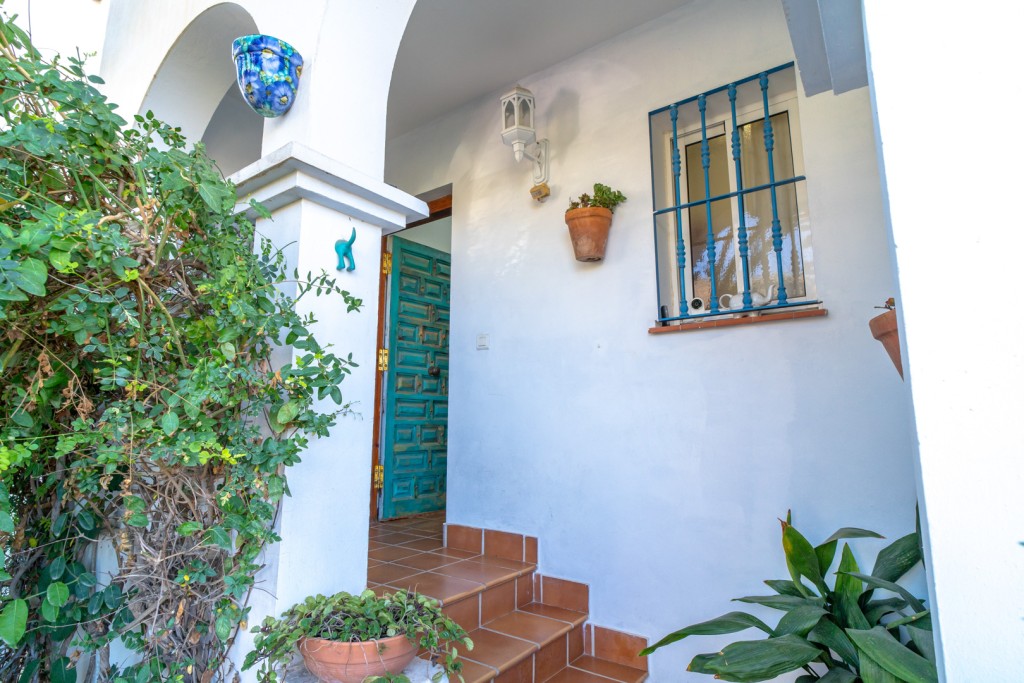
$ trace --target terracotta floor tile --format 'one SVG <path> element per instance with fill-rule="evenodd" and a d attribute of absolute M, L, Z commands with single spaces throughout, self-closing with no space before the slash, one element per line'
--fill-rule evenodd
<path fill-rule="evenodd" d="M 393 563 L 405 566 L 414 567 L 421 571 L 430 571 L 445 565 L 461 561 L 459 558 L 448 557 L 430 552 L 425 552 L 396 560 Z"/>
<path fill-rule="evenodd" d="M 483 555 L 478 558 L 478 561 L 484 564 L 515 570 L 520 575 L 527 573 L 536 569 L 534 564 L 493 556 Z"/>
<path fill-rule="evenodd" d="M 455 577 L 429 572 L 424 572 L 388 583 L 389 586 L 399 589 L 413 590 L 438 600 L 443 604 L 460 599 L 481 591 L 483 587 L 481 583 L 470 581 Z"/>
<path fill-rule="evenodd" d="M 487 623 L 485 628 L 530 641 L 541 647 L 568 633 L 571 627 L 568 623 L 521 611 L 514 611 Z"/>
<path fill-rule="evenodd" d="M 438 538 L 421 537 L 416 540 L 400 544 L 402 547 L 418 549 L 424 551 L 430 551 L 439 549 L 443 547 L 442 541 Z"/>
<path fill-rule="evenodd" d="M 474 559 L 470 559 L 441 567 L 435 570 L 439 573 L 474 581 L 490 586 L 514 580 L 518 575 L 516 571 L 496 566 L 485 564 Z"/>
<path fill-rule="evenodd" d="M 604 676 L 615 681 L 620 681 L 626 683 L 639 683 L 645 680 L 647 673 L 642 670 L 588 656 L 584 656 L 572 662 L 572 666 L 592 673 Z"/>
<path fill-rule="evenodd" d="M 520 660 L 530 655 L 537 648 L 533 643 L 492 631 L 479 628 L 468 635 L 474 643 L 474 649 L 464 655 L 469 659 L 495 668 L 502 672 L 509 669 Z"/>
<path fill-rule="evenodd" d="M 377 537 L 375 540 L 379 542 L 391 545 L 397 545 L 412 541 L 420 540 L 420 536 L 400 532 L 396 532 Z"/>
<path fill-rule="evenodd" d="M 574 626 L 578 626 L 585 622 L 588 614 L 539 603 L 531 603 L 519 608 L 522 611 L 569 623 Z"/>
<path fill-rule="evenodd" d="M 431 552 L 440 555 L 453 558 L 459 560 L 477 558 L 482 557 L 479 553 L 447 547 L 441 547 L 443 548 Z"/>
<path fill-rule="evenodd" d="M 415 568 L 389 563 L 369 568 L 367 574 L 367 581 L 382 584 L 387 584 L 392 582 L 420 572 L 421 570 Z"/>
<path fill-rule="evenodd" d="M 386 562 L 390 562 L 411 556 L 422 552 L 413 548 L 407 548 L 400 546 L 388 546 L 386 547 L 369 551 L 368 554 L 369 559 L 379 560 Z"/>

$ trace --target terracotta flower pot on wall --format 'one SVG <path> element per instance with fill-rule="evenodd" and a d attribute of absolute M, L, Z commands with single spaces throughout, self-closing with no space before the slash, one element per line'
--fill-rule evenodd
<path fill-rule="evenodd" d="M 869 327 L 874 338 L 882 343 L 891 360 L 902 378 L 903 372 L 897 322 L 896 310 L 889 310 L 884 313 L 870 320 Z"/>
<path fill-rule="evenodd" d="M 588 207 L 584 208 L 571 209 L 565 213 L 565 220 L 569 230 L 576 260 L 586 262 L 594 262 L 603 260 L 605 252 L 612 219 L 612 213 L 609 209 L 601 207 Z"/>
<path fill-rule="evenodd" d="M 319 638 L 306 638 L 300 642 L 299 649 L 308 671 L 325 683 L 361 683 L 367 676 L 378 676 L 387 673 L 399 674 L 409 665 L 416 653 L 416 645 L 404 635 L 365 642 L 346 642 L 332 641 Z"/>

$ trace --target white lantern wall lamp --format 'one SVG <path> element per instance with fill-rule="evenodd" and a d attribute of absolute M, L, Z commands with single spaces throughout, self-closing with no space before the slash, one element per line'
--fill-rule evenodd
<path fill-rule="evenodd" d="M 501 97 L 502 137 L 504 144 L 511 146 L 517 163 L 525 158 L 531 161 L 533 166 L 533 179 L 534 185 L 531 189 L 531 196 L 538 201 L 543 201 L 551 194 L 547 183 L 549 179 L 548 146 L 548 139 L 537 140 L 534 124 L 535 102 L 533 94 L 528 90 L 517 85 L 513 90 Z"/>

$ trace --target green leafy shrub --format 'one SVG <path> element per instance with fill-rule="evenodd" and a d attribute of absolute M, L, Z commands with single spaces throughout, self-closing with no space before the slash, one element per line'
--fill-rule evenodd
<path fill-rule="evenodd" d="M 593 187 L 593 195 L 586 193 L 580 194 L 578 200 L 570 200 L 569 210 L 581 208 L 597 207 L 606 208 L 614 213 L 615 208 L 627 199 L 620 191 L 612 190 L 609 186 L 599 183 L 595 183 Z"/>
<path fill-rule="evenodd" d="M 225 653 L 246 619 L 260 548 L 276 539 L 272 526 L 280 499 L 287 492 L 286 469 L 296 463 L 310 436 L 323 436 L 346 409 L 338 386 L 355 363 L 318 344 L 309 331 L 315 319 L 296 312 L 296 300 L 309 295 L 330 294 L 351 312 L 360 304 L 325 275 L 290 282 L 282 255 L 255 234 L 254 225 L 235 212 L 236 194 L 199 147 L 187 152 L 180 133 L 147 114 L 129 128 L 87 78 L 79 60 L 45 62 L 11 19 L 0 19 L 0 490 L 0 541 L 5 549 L 0 577 L 0 681 L 73 681 L 75 660 L 85 656 L 91 676 L 119 682 L 226 680 L 231 668 Z M 109 646 L 116 638 L 135 654 L 131 666 L 110 662 Z M 292 361 L 275 367 L 271 354 L 284 343 L 293 347 Z M 97 572 L 96 556 L 102 552 L 115 558 L 109 574 Z M 313 401 L 330 397 L 337 406 L 319 413 Z"/>
<path fill-rule="evenodd" d="M 321 595 L 309 597 L 285 611 L 280 618 L 267 617 L 260 626 L 253 628 L 255 635 L 254 650 L 246 656 L 243 670 L 261 663 L 258 676 L 261 682 L 272 683 L 278 680 L 277 669 L 282 668 L 286 671 L 300 640 L 311 637 L 342 642 L 363 642 L 401 635 L 428 651 L 433 662 L 442 665 L 434 677 L 435 682 L 445 674 L 461 677 L 462 662 L 458 661 L 457 643 L 471 650 L 473 646 L 464 629 L 445 615 L 436 601 L 420 594 L 403 591 L 378 596 L 370 589 L 357 596 L 342 591 L 328 597 Z M 409 683 L 409 679 L 400 673 L 372 679 L 381 683 Z"/>
<path fill-rule="evenodd" d="M 848 543 L 844 543 L 834 585 L 830 588 L 824 579 L 835 558 L 838 542 L 845 538 L 882 537 L 874 532 L 856 528 L 843 528 L 815 547 L 792 525 L 790 516 L 782 524 L 782 543 L 791 580 L 765 580 L 776 595 L 743 597 L 735 600 L 764 606 L 785 612 L 774 629 L 753 615 L 737 611 L 678 630 L 639 653 L 646 656 L 660 648 L 693 635 L 719 635 L 756 628 L 768 634 L 768 639 L 732 643 L 719 652 L 695 655 L 687 670 L 712 675 L 721 680 L 745 683 L 770 680 L 788 672 L 804 669 L 797 683 L 936 683 L 937 679 L 930 615 L 923 602 L 896 582 L 922 560 L 919 530 L 893 542 L 879 553 L 871 574 L 862 574 Z M 889 591 L 893 597 L 877 597 L 875 590 Z"/>

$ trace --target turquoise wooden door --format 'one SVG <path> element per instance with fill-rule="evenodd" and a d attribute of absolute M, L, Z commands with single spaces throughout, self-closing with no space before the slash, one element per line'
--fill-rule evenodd
<path fill-rule="evenodd" d="M 380 517 L 386 519 L 444 509 L 446 498 L 448 359 L 450 280 L 450 255 L 429 247 L 396 237 L 393 241 L 393 265 L 389 297 L 388 368 L 385 380 L 384 440 L 381 455 L 384 472 Z"/>

